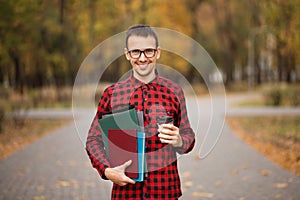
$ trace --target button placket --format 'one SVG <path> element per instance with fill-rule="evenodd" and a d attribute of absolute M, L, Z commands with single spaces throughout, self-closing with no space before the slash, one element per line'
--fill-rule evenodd
<path fill-rule="evenodd" d="M 146 101 L 148 100 L 148 91 L 147 93 L 148 89 L 148 86 L 147 85 L 143 85 L 142 88 L 143 96 L 143 100 Z"/>
<path fill-rule="evenodd" d="M 149 92 L 151 91 L 149 91 L 151 88 L 152 87 L 146 84 L 144 85 L 143 85 L 141 89 L 142 89 L 142 93 L 143 105 L 144 116 L 145 120 L 149 123 L 150 118 L 149 113 L 149 104 L 148 106 L 149 102 L 148 103 L 149 99 Z"/>
<path fill-rule="evenodd" d="M 147 96 L 148 98 L 148 96 L 146 91 L 143 91 L 143 95 L 145 103 L 148 99 Z"/>

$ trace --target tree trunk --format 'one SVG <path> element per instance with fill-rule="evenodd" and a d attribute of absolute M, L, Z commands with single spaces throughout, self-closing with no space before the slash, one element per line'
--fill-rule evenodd
<path fill-rule="evenodd" d="M 95 41 L 95 34 L 94 27 L 96 19 L 95 14 L 96 10 L 95 12 L 95 7 L 96 1 L 94 0 L 90 0 L 89 3 L 89 15 L 90 13 L 89 17 L 90 19 L 89 30 L 89 35 L 90 43 L 93 47 L 93 45 Z"/>
<path fill-rule="evenodd" d="M 15 74 L 14 78 L 15 84 L 15 89 L 18 90 L 23 96 L 24 90 L 24 84 L 23 75 L 23 71 L 20 65 L 20 59 L 18 55 L 13 51 L 15 50 L 10 50 L 9 54 L 12 59 L 14 64 Z"/>
<path fill-rule="evenodd" d="M 278 47 L 277 50 L 277 60 L 278 58 L 277 66 L 278 80 L 278 82 L 281 82 L 282 80 L 282 73 L 283 75 L 282 70 L 282 66 L 283 60 L 282 56 L 280 52 L 280 47 Z"/>
<path fill-rule="evenodd" d="M 261 76 L 261 68 L 259 62 L 259 60 L 257 59 L 255 59 L 255 68 L 254 66 L 255 72 L 254 71 L 255 77 L 256 80 L 255 83 L 259 85 L 262 83 Z"/>
<path fill-rule="evenodd" d="M 64 0 L 60 0 L 60 24 L 62 25 L 64 22 Z"/>

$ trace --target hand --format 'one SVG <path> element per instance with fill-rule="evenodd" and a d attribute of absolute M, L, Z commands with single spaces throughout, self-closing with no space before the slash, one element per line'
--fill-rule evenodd
<path fill-rule="evenodd" d="M 125 169 L 131 165 L 132 163 L 132 161 L 130 160 L 121 165 L 113 168 L 107 168 L 104 173 L 107 178 L 116 184 L 120 186 L 124 186 L 128 184 L 135 184 L 135 181 L 131 179 L 127 176 L 125 174 Z"/>
<path fill-rule="evenodd" d="M 171 144 L 175 147 L 181 147 L 183 145 L 181 136 L 180 136 L 179 132 L 179 128 L 175 126 L 172 124 L 162 124 L 158 130 L 159 133 L 158 136 L 159 137 L 161 142 L 164 143 Z"/>

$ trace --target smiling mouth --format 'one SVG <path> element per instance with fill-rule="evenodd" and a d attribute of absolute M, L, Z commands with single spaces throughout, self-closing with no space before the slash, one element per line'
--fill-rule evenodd
<path fill-rule="evenodd" d="M 147 68 L 149 64 L 147 63 L 145 64 L 138 64 L 137 66 L 141 69 L 146 69 Z"/>

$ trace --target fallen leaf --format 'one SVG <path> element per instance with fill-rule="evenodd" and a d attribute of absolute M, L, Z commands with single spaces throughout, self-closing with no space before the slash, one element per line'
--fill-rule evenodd
<path fill-rule="evenodd" d="M 191 181 L 188 181 L 184 182 L 184 187 L 188 188 L 189 187 L 193 186 L 193 182 Z"/>
<path fill-rule="evenodd" d="M 280 194 L 276 194 L 275 197 L 275 199 L 279 199 L 283 196 Z"/>
<path fill-rule="evenodd" d="M 85 185 L 88 187 L 95 188 L 96 186 L 94 182 L 85 182 Z"/>
<path fill-rule="evenodd" d="M 249 165 L 248 164 L 244 164 L 243 167 L 243 169 L 248 169 L 249 167 Z"/>
<path fill-rule="evenodd" d="M 220 185 L 221 187 L 222 183 L 221 181 L 217 181 L 215 184 L 215 186 L 219 187 Z"/>
<path fill-rule="evenodd" d="M 42 196 L 35 196 L 34 195 L 33 200 L 45 200 L 45 196 L 41 195 Z"/>
<path fill-rule="evenodd" d="M 36 186 L 36 188 L 38 191 L 42 191 L 46 189 L 45 188 L 43 185 L 40 185 Z"/>
<path fill-rule="evenodd" d="M 235 169 L 231 171 L 231 174 L 234 175 L 239 174 L 239 170 Z"/>
<path fill-rule="evenodd" d="M 273 185 L 273 187 L 278 188 L 287 188 L 288 187 L 288 183 L 277 183 Z"/>
<path fill-rule="evenodd" d="M 70 186 L 70 183 L 66 181 L 59 181 L 57 184 L 58 187 L 66 187 Z"/>
<path fill-rule="evenodd" d="M 184 172 L 182 175 L 183 178 L 190 178 L 191 176 L 191 172 L 187 171 L 188 172 Z"/>
<path fill-rule="evenodd" d="M 269 176 L 271 172 L 268 170 L 262 170 L 261 173 L 261 175 L 265 176 Z"/>
<path fill-rule="evenodd" d="M 199 186 L 198 184 L 196 188 L 201 190 L 204 189 L 203 185 L 199 184 Z"/>
<path fill-rule="evenodd" d="M 193 192 L 192 195 L 194 197 L 202 197 L 211 198 L 215 195 L 213 193 L 209 193 L 201 192 L 203 193 Z"/>
<path fill-rule="evenodd" d="M 21 167 L 18 171 L 18 174 L 22 176 L 26 174 L 26 169 L 22 168 Z"/>
<path fill-rule="evenodd" d="M 84 200 L 84 197 L 82 196 L 78 197 L 76 197 L 75 200 Z"/>

